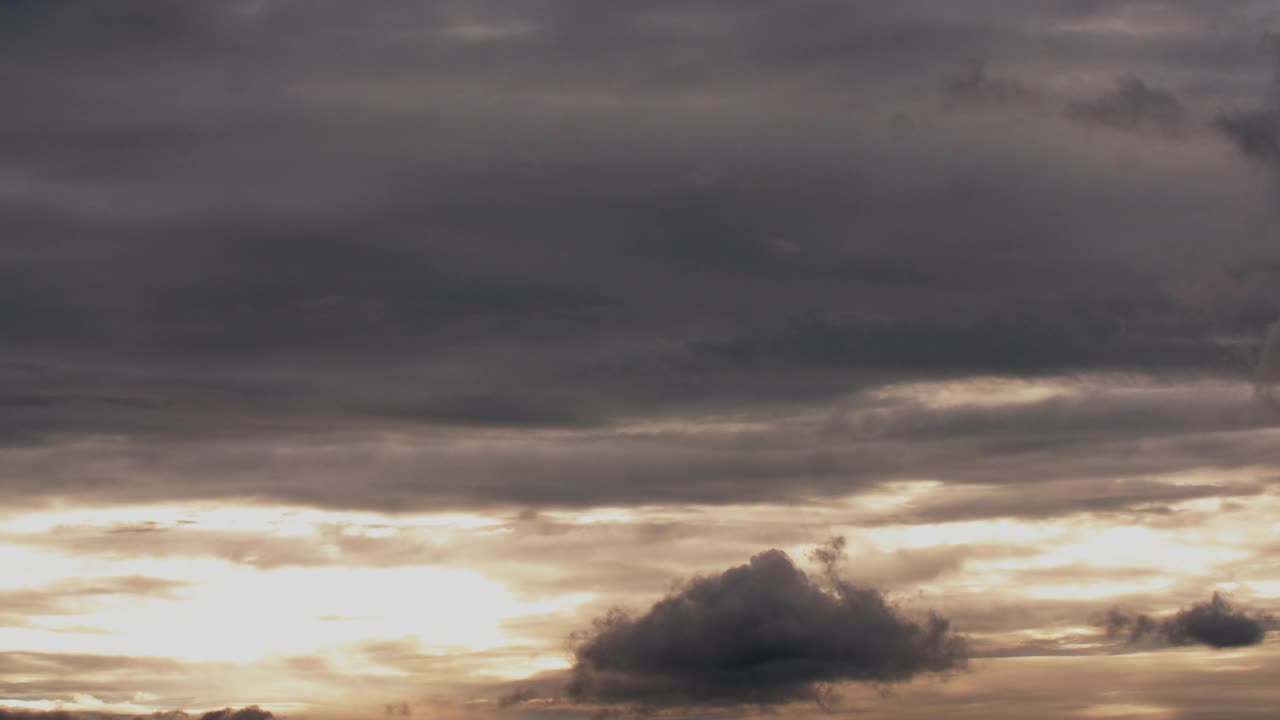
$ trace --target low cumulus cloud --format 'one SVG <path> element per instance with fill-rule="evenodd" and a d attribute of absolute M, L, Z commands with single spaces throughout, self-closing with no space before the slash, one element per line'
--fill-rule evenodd
<path fill-rule="evenodd" d="M 594 622 L 593 628 L 578 635 L 568 695 L 577 702 L 631 705 L 644 708 L 699 706 L 774 705 L 794 701 L 823 701 L 833 684 L 844 682 L 893 683 L 928 673 L 943 673 L 965 667 L 967 642 L 951 630 L 948 620 L 933 614 L 918 622 L 903 615 L 879 591 L 845 583 L 816 581 L 796 566 L 787 554 L 776 549 L 757 554 L 749 562 L 718 574 L 692 579 L 639 616 L 616 609 Z M 819 560 L 830 568 L 842 546 L 834 543 Z"/>
<path fill-rule="evenodd" d="M 1129 644 L 1151 641 L 1178 646 L 1199 644 L 1217 648 L 1235 648 L 1260 644 L 1264 640 L 1267 630 L 1275 621 L 1268 616 L 1256 616 L 1237 609 L 1222 595 L 1216 592 L 1208 601 L 1196 603 L 1163 619 L 1113 608 L 1098 619 L 1109 637 L 1125 637 Z"/>
<path fill-rule="evenodd" d="M 206 712 L 201 716 L 201 720 L 271 720 L 273 714 L 269 711 L 264 710 L 255 705 L 239 709 L 225 708 L 221 710 Z"/>

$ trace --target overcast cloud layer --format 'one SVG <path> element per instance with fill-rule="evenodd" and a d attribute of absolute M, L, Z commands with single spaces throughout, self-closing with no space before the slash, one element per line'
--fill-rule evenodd
<path fill-rule="evenodd" d="M 344 478 L 317 478 L 302 489 L 226 478 L 258 439 L 298 445 L 301 463 L 323 454 L 299 435 L 343 434 L 320 442 L 353 463 L 382 453 L 386 433 L 424 435 L 427 448 L 459 429 L 569 438 L 539 457 L 600 447 L 594 433 L 624 423 L 829 406 L 889 382 L 986 374 L 1028 377 L 1095 372 L 1246 378 L 1261 332 L 1277 313 L 1274 192 L 1266 171 L 1276 118 L 1271 48 L 1257 36 L 1275 12 L 1267 3 L 840 3 L 650 3 L 604 10 L 591 3 L 191 3 L 146 0 L 124 3 L 7 3 L 0 140 L 8 159 L 0 190 L 4 242 L 0 438 L 18 453 L 51 446 L 74 447 L 107 464 L 87 480 L 79 462 L 40 464 L 43 482 L 9 485 L 16 501 L 85 492 L 130 499 L 268 495 L 294 501 L 379 506 L 610 501 L 619 494 L 671 497 L 668 483 L 636 483 L 634 458 L 540 479 L 471 457 L 457 440 L 429 456 L 453 472 L 365 478 L 355 501 Z M 692 472 L 679 482 L 700 500 L 737 500 L 739 484 Z M 853 469 L 799 486 L 827 494 L 873 476 Z M 172 466 L 192 457 L 224 480 L 190 476 Z"/>
<path fill-rule="evenodd" d="M 521 1 L 425 0 L 4 0 L 0 18 L 0 567 L 0 708 L 132 715 L 245 707 L 228 720 L 299 716 L 581 717 L 606 707 L 770 706 L 805 716 L 841 684 L 846 711 L 896 717 L 1274 717 L 1280 697 L 1255 681 L 1280 671 L 1272 630 L 1280 604 L 1280 395 L 1280 9 L 1271 0 Z M 840 582 L 796 558 L 836 534 L 849 540 Z M 759 636 L 761 618 L 789 617 L 777 635 Z M 778 659 L 766 671 L 740 661 L 742 652 Z M 885 701 L 862 682 L 902 684 Z M 588 640 L 567 637 L 605 617 Z"/>

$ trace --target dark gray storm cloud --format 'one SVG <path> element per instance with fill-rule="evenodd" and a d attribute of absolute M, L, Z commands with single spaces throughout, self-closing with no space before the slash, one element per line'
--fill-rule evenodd
<path fill-rule="evenodd" d="M 785 553 L 772 549 L 720 574 L 693 579 L 637 617 L 618 610 L 596 620 L 593 628 L 577 638 L 569 696 L 582 702 L 650 707 L 709 705 L 771 704 L 820 699 L 823 685 L 851 681 L 889 683 L 906 680 L 923 673 L 953 671 L 965 665 L 965 642 L 951 631 L 947 621 L 933 614 L 921 622 L 906 618 L 876 590 L 840 583 L 828 591 L 795 566 Z"/>
<path fill-rule="evenodd" d="M 1149 615 L 1131 613 L 1118 609 L 1109 610 L 1099 620 L 1110 637 L 1126 637 L 1129 643 L 1138 643 L 1149 639 L 1174 645 L 1201 644 L 1216 648 L 1243 647 L 1262 643 L 1268 628 L 1275 621 L 1268 617 L 1251 615 L 1236 608 L 1224 597 L 1215 591 L 1210 600 L 1196 603 L 1165 618 L 1156 618 Z"/>
<path fill-rule="evenodd" d="M 1274 283 L 1232 272 L 1275 263 L 1273 196 L 1253 189 L 1247 163 L 1190 119 L 1177 138 L 1095 131 L 1097 122 L 1127 129 L 1258 105 L 1268 60 L 1255 41 L 1269 4 L 944 2 L 659 2 L 609 8 L 577 0 L 512 4 L 272 1 L 49 3 L 5 2 L 0 30 L 0 153 L 0 446 L 16 450 L 7 496 L 36 503 L 70 495 L 120 501 L 229 497 L 385 508 L 674 499 L 718 502 L 786 495 L 778 480 L 824 495 L 870 485 L 880 469 L 914 461 L 885 447 L 858 456 L 855 467 L 833 453 L 816 460 L 781 436 L 749 458 L 682 440 L 663 451 L 606 437 L 619 423 L 823 408 L 891 382 L 984 374 L 1027 377 L 1110 371 L 1169 378 L 1242 376 L 1233 342 L 1258 335 L 1280 308 Z M 1249 155 L 1270 152 L 1257 118 L 1217 123 Z M 549 453 L 515 443 L 497 453 L 458 438 L 487 431 L 539 445 L 550 435 L 570 439 Z M 391 437 L 414 438 L 420 457 L 375 457 Z M 279 447 L 292 444 L 291 473 L 279 473 Z M 1115 76 L 1144 78 L 1109 89 Z M 982 442 L 1008 441 L 993 427 Z"/>

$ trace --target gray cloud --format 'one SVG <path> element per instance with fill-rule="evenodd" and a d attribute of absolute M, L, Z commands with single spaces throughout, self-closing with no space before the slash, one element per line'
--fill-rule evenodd
<path fill-rule="evenodd" d="M 1280 260 L 1267 238 L 1272 206 L 1221 146 L 1191 132 L 1173 142 L 1136 133 L 1097 133 L 1055 113 L 1016 112 L 1030 93 L 1054 105 L 1080 95 L 1077 78 L 1111 77 L 1121 67 L 1170 89 L 1187 114 L 1251 101 L 1264 67 L 1251 41 L 1266 4 L 1162 4 L 1152 33 L 1116 32 L 1143 3 L 909 2 L 887 4 L 659 2 L 601 11 L 586 1 L 550 0 L 481 8 L 472 3 L 231 2 L 200 6 L 151 0 L 121 4 L 11 2 L 0 36 L 0 87 L 15 109 L 0 119 L 0 149 L 10 161 L 0 179 L 0 441 L 7 503 L 229 499 L 384 509 L 651 502 L 730 502 L 847 493 L 906 475 L 991 483 L 1029 475 L 1052 450 L 1078 450 L 1043 473 L 1142 474 L 1177 467 L 1237 466 L 1262 455 L 1245 433 L 1268 419 L 1196 412 L 1175 440 L 1173 412 L 1124 414 L 1113 436 L 1086 426 L 1116 406 L 1041 409 L 1039 424 L 991 410 L 863 415 L 867 430 L 816 443 L 812 428 L 733 438 L 611 435 L 627 423 L 824 410 L 891 382 L 984 375 L 1039 377 L 1114 371 L 1184 383 L 1190 376 L 1239 379 L 1232 338 L 1256 336 L 1280 305 L 1269 282 L 1240 280 L 1231 270 Z M 1129 84 L 1080 108 L 1096 121 L 1141 124 L 1168 105 L 1155 85 Z M 990 57 L 943 82 L 951 104 L 981 103 L 986 113 L 938 112 L 938 78 L 967 57 Z M 1112 449 L 1150 438 L 1165 452 L 1136 458 Z M 387 452 L 403 438 L 413 451 Z"/>
<path fill-rule="evenodd" d="M 944 108 L 954 110 L 964 109 L 997 108 L 1029 104 L 1037 99 L 1036 92 L 1015 80 L 991 75 L 985 60 L 976 57 L 944 78 L 941 84 Z"/>
<path fill-rule="evenodd" d="M 1168 91 L 1148 85 L 1144 80 L 1131 74 L 1117 78 L 1114 90 L 1094 99 L 1074 102 L 1067 109 L 1068 115 L 1077 119 L 1127 131 L 1153 131 L 1171 135 L 1182 130 L 1185 122 L 1185 111 L 1179 100 Z"/>
<path fill-rule="evenodd" d="M 1250 107 L 1236 107 L 1219 113 L 1215 119 L 1216 128 L 1247 157 L 1269 166 L 1280 167 L 1280 39 L 1269 37 L 1275 65 L 1270 94 L 1263 104 Z"/>
<path fill-rule="evenodd" d="M 1257 109 L 1253 110 L 1235 110 L 1224 112 L 1216 118 L 1217 126 L 1239 149 L 1245 155 L 1265 163 L 1273 163 L 1280 162 L 1280 117 L 1273 111 Z"/>
<path fill-rule="evenodd" d="M 950 631 L 948 622 L 934 614 L 920 623 L 904 617 L 875 590 L 839 583 L 832 591 L 824 590 L 779 551 L 773 550 L 754 556 L 750 562 L 718 574 L 693 579 L 638 617 L 616 610 L 595 621 L 594 627 L 577 638 L 569 694 L 576 701 L 603 704 L 624 704 L 644 707 L 753 704 L 768 705 L 792 701 L 820 699 L 823 685 L 848 681 L 890 683 L 909 679 L 921 673 L 954 671 L 964 665 L 965 642 Z"/>
<path fill-rule="evenodd" d="M 1261 643 L 1272 620 L 1267 617 L 1258 617 L 1235 609 L 1225 597 L 1215 592 L 1210 600 L 1191 605 L 1166 618 L 1158 619 L 1146 614 L 1135 614 L 1116 609 L 1109 610 L 1100 620 L 1109 637 L 1126 636 L 1129 643 L 1138 643 L 1151 638 L 1174 645 L 1201 644 L 1216 648 L 1244 647 Z"/>
<path fill-rule="evenodd" d="M 716 415 L 687 417 L 664 427 L 643 425 L 528 432 L 384 425 L 379 432 L 334 433 L 318 429 L 309 436 L 183 439 L 106 439 L 16 450 L 0 456 L 0 468 L 10 480 L 0 490 L 13 507 L 53 497 L 74 497 L 80 502 L 216 499 L 399 511 L 485 506 L 512 511 L 524 507 L 613 505 L 635 503 L 714 504 L 854 494 L 896 479 L 932 479 L 974 487 L 951 500 L 974 500 L 954 508 L 956 517 L 1120 511 L 1199 497 L 1254 494 L 1264 485 L 1242 479 L 1227 486 L 1211 480 L 1175 487 L 1157 476 L 1186 470 L 1239 471 L 1272 463 L 1275 414 L 1251 399 L 1244 370 L 1237 385 L 1193 379 L 1147 382 L 1112 377 L 1054 378 L 1063 391 L 1040 401 L 991 405 L 974 401 L 938 407 L 931 401 L 945 390 L 923 386 L 908 396 L 883 395 L 875 388 L 843 399 L 839 404 L 798 405 L 738 414 L 735 421 Z M 303 563 L 316 549 L 297 542 L 258 549 L 238 535 L 192 532 L 171 539 L 173 551 L 211 552 L 270 565 Z M 103 554 L 150 542 L 145 538 L 65 527 L 44 539 Z M 906 509 L 921 518 L 946 519 L 948 507 L 920 505 Z M 404 556 L 434 552 L 429 544 L 399 546 Z M 344 554 L 366 540 L 331 537 Z M 1046 505 L 1037 494 L 1037 486 L 1063 504 Z"/>
<path fill-rule="evenodd" d="M 812 1 L 784 10 L 758 5 L 664 4 L 602 16 L 578 2 L 550 2 L 468 18 L 461 4 L 352 14 L 336 4 L 188 9 L 146 2 L 125 11 L 75 3 L 60 11 L 27 6 L 11 79 L 33 102 L 9 127 L 11 146 L 64 148 L 22 157 L 35 182 L 15 180 L 8 214 L 18 238 L 33 238 L 6 265 L 6 333 L 22 343 L 14 363 L 77 355 L 89 366 L 17 380 L 12 406 L 26 408 L 28 434 L 67 426 L 161 428 L 211 417 L 203 398 L 265 418 L 317 408 L 461 424 L 569 424 L 648 410 L 647 396 L 671 404 L 714 363 L 738 365 L 698 393 L 721 398 L 747 390 L 761 369 L 790 379 L 817 361 L 834 370 L 933 372 L 1143 365 L 1197 339 L 1195 329 L 1156 331 L 1150 348 L 1098 348 L 1106 332 L 1078 326 L 1069 307 L 1106 303 L 1135 330 L 1144 322 L 1109 289 L 1081 287 L 1074 270 L 1102 264 L 1135 300 L 1159 303 L 1159 289 L 1136 284 L 1127 250 L 1077 241 L 1097 229 L 1076 226 L 1037 242 L 1037 253 L 1011 253 L 1021 236 L 1044 236 L 1040 210 L 1081 217 L 1109 210 L 1099 198 L 1054 186 L 1053 152 L 1005 177 L 969 177 L 965 164 L 984 154 L 967 139 L 923 129 L 942 145 L 894 154 L 878 150 L 882 123 L 856 123 L 862 104 L 885 114 L 914 100 L 889 94 L 897 76 L 928 77 L 957 50 L 1053 22 L 1054 14 L 992 1 L 962 12 L 922 3 L 895 10 Z M 50 69 L 22 54 L 82 42 L 86 26 L 99 44 L 173 56 L 161 70 L 113 99 L 105 128 L 80 127 L 63 109 L 96 86 L 91 76 L 31 89 Z M 156 106 L 145 92 L 204 80 L 245 55 L 242 43 L 265 55 L 254 71 L 271 87 L 214 88 L 181 107 Z M 833 120 L 792 109 L 806 81 L 836 93 Z M 339 35 L 350 35 L 344 69 L 322 79 L 304 74 L 304 60 L 329 68 L 319 50 Z M 995 318 L 988 308 L 1033 300 L 1048 284 L 1060 296 L 1031 317 Z M 775 81 L 756 108 L 722 96 L 729 80 L 762 83 Z M 909 296 L 935 294 L 959 314 L 948 323 L 919 316 Z M 359 84 L 369 96 L 343 106 L 340 124 L 316 121 L 315 104 L 348 97 Z M 458 85 L 504 76 L 507 99 L 467 97 Z M 605 78 L 627 90 L 617 111 L 593 106 Z M 929 346 L 969 336 L 974 357 L 934 355 Z M 719 49 L 722 67 L 700 68 L 688 51 L 708 43 Z M 381 105 L 412 86 L 424 104 L 390 110 Z M 415 50 L 436 60 L 420 78 L 405 68 Z M 1024 186 L 1037 212 L 1020 213 L 1007 193 Z M 706 109 L 691 105 L 683 91 L 717 89 Z M 793 328 L 816 308 L 832 327 Z M 279 57 L 274 40 L 288 35 L 299 58 Z M 1173 362 L 1203 366 L 1193 341 Z M 391 26 L 416 30 L 417 47 L 386 33 Z M 989 252 L 1011 264 L 999 269 L 969 259 Z M 930 206 L 935 223 L 897 209 Z M 961 152 L 954 167 L 937 166 L 938 155 Z M 656 74 L 673 57 L 695 64 Z M 589 54 L 597 73 L 570 70 Z M 884 318 L 876 323 L 840 318 L 856 312 Z M 968 85 L 1000 85 L 979 70 Z M 1153 243 L 1175 223 L 1142 233 Z M 1061 207 L 1042 204 L 1062 189 Z"/>
<path fill-rule="evenodd" d="M 263 710 L 255 705 L 237 709 L 229 708 L 207 712 L 200 716 L 200 720 L 270 720 L 274 717 L 271 712 Z"/>
<path fill-rule="evenodd" d="M 504 709 L 525 703 L 537 697 L 538 693 L 537 689 L 531 686 L 522 686 L 511 691 L 501 696 L 497 701 L 497 705 L 500 709 Z"/>

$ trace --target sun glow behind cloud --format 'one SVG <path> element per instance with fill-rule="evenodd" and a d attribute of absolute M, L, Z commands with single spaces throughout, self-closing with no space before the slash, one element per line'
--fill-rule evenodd
<path fill-rule="evenodd" d="M 703 566 L 678 563 L 689 554 L 684 532 L 646 536 L 649 527 L 699 528 L 707 509 L 673 506 L 580 512 L 448 516 L 348 513 L 261 506 L 210 510 L 149 508 L 79 509 L 11 517 L 3 524 L 0 556 L 13 571 L 0 581 L 0 588 L 12 591 L 59 587 L 69 579 L 158 578 L 175 584 L 158 594 L 109 593 L 78 598 L 72 610 L 30 614 L 26 626 L 0 627 L 0 645 L 17 652 L 117 655 L 276 668 L 262 673 L 261 688 L 280 687 L 282 659 L 312 657 L 340 677 L 412 684 L 420 679 L 422 663 L 445 662 L 434 674 L 456 682 L 504 681 L 565 667 L 564 639 L 589 609 L 607 601 L 633 605 L 664 584 L 656 579 L 637 589 L 598 595 L 591 586 L 606 590 L 608 563 L 553 592 L 539 578 L 574 564 L 574 543 L 586 542 L 578 558 L 614 557 L 626 567 L 638 561 L 666 566 L 669 580 L 724 564 L 720 554 L 707 555 Z M 848 536 L 854 562 L 849 571 L 906 599 L 908 591 L 925 593 L 912 607 L 944 603 L 963 625 L 964 608 L 982 608 L 993 587 L 1029 602 L 1106 604 L 1111 599 L 1203 590 L 1205 580 L 1224 578 L 1253 561 L 1257 545 L 1277 539 L 1271 514 L 1280 510 L 1280 498 L 1267 494 L 1221 514 L 1201 500 L 1187 501 L 1199 524 L 1177 529 L 1133 525 L 1123 516 L 1083 514 L 1047 520 L 1010 518 L 919 524 L 842 524 L 841 517 L 891 518 L 913 503 L 959 491 L 927 481 L 798 509 L 784 518 L 760 505 L 716 508 L 716 530 L 726 558 L 740 557 L 732 538 L 782 533 L 799 540 L 818 528 Z M 256 544 L 267 554 L 278 543 L 325 547 L 345 537 L 359 542 L 341 551 L 365 553 L 372 563 L 386 547 L 447 547 L 457 554 L 429 564 L 402 557 L 385 566 L 351 566 L 362 557 L 335 553 L 331 564 L 255 567 L 251 557 L 216 558 L 199 544 L 173 556 L 159 552 L 165 544 L 203 537 Z M 979 633 L 985 642 L 1046 641 L 1068 650 L 1090 648 L 1084 614 L 1035 629 Z M 569 555 L 507 561 L 498 550 L 504 542 L 526 542 L 546 532 L 556 533 Z M 82 553 L 91 538 L 131 537 L 136 532 L 152 543 L 93 556 Z M 1276 594 L 1264 580 L 1223 586 L 1240 598 L 1263 600 Z M 642 557 L 628 558 L 624 550 L 638 537 L 649 537 L 653 548 Z M 877 575 L 919 562 L 926 563 L 918 575 Z M 408 661 L 366 649 L 391 642 Z M 794 557 L 803 558 L 811 543 L 784 542 Z M 68 550 L 56 544 L 63 537 L 79 538 Z M 933 567 L 931 557 L 956 557 Z"/>
<path fill-rule="evenodd" d="M 0 545 L 7 572 L 0 580 L 0 588 L 38 592 L 45 586 L 56 600 L 67 579 L 103 582 L 122 577 L 157 578 L 172 583 L 172 589 L 157 595 L 104 591 L 78 598 L 70 611 L 63 605 L 32 611 L 19 626 L 0 627 L 0 646 L 11 652 L 61 653 L 166 658 L 187 662 L 256 663 L 287 656 L 325 656 L 342 673 L 404 674 L 351 652 L 334 652 L 383 639 L 411 643 L 426 653 L 475 653 L 528 641 L 503 629 L 508 620 L 566 611 L 592 599 L 589 593 L 576 592 L 550 596 L 517 595 L 502 582 L 471 569 L 411 564 L 388 567 L 331 566 L 259 568 L 228 560 L 196 556 L 163 557 L 140 553 L 91 558 L 18 543 L 60 528 L 103 533 L 136 532 L 137 523 L 149 523 L 142 532 L 159 537 L 207 532 L 240 534 L 265 546 L 282 539 L 317 539 L 319 526 L 344 525 L 343 534 L 375 542 L 391 539 L 405 527 L 451 542 L 459 532 L 480 532 L 496 522 L 469 516 L 416 516 L 411 518 L 277 508 L 245 507 L 203 511 L 174 508 L 114 508 L 100 512 L 84 509 L 12 517 L 0 526 L 10 544 Z M 554 656 L 514 664 L 506 673 L 518 675 L 563 664 Z"/>
<path fill-rule="evenodd" d="M 1279 596 L 1258 548 L 1280 541 L 1280 495 L 1258 484 L 1256 468 L 1225 470 L 1186 469 L 1136 481 L 1084 486 L 1055 481 L 1000 513 L 969 519 L 937 510 L 998 502 L 1022 487 L 936 478 L 891 480 L 846 497 L 791 503 L 783 513 L 772 503 L 717 505 L 650 504 L 436 513 L 392 513 L 328 510 L 293 505 L 210 503 L 12 510 L 0 522 L 0 558 L 12 572 L 0 577 L 0 588 L 32 606 L 20 622 L 0 627 L 0 645 L 12 652 L 164 659 L 192 667 L 236 667 L 235 696 L 212 684 L 203 697 L 215 704 L 277 692 L 276 699 L 357 692 L 370 681 L 409 688 L 426 676 L 448 683 L 501 683 L 567 667 L 566 638 L 588 616 L 614 604 L 639 608 L 672 582 L 743 560 L 767 541 L 801 559 L 823 538 L 842 533 L 850 544 L 849 577 L 886 590 L 909 608 L 941 607 L 985 647 L 1046 647 L 1069 653 L 1097 652 L 1104 638 L 1086 623 L 1093 608 L 1147 598 L 1201 599 L 1206 589 L 1221 589 L 1246 602 L 1267 602 Z M 1136 402 L 1178 402 L 1223 389 L 1212 383 L 1192 388 L 1137 384 L 1089 385 L 1073 379 L 1015 381 L 983 380 L 896 384 L 879 390 L 875 402 L 933 413 L 1071 407 L 1087 395 Z M 779 427 L 814 433 L 832 422 L 830 411 L 803 410 L 794 414 L 732 420 L 685 421 L 679 432 L 726 439 Z M 1038 515 L 1037 501 L 1089 499 L 1089 492 L 1174 498 L 1153 509 L 1143 503 Z M 1002 601 L 1047 608 L 1025 622 L 985 624 L 994 592 Z M 1137 708 L 1138 703 L 1100 703 L 1099 713 Z M 137 702 L 112 699 L 110 707 L 144 708 L 146 693 Z M 1239 487 L 1250 493 L 1247 504 L 1230 499 Z M 68 696 L 23 701 L 73 703 Z"/>
<path fill-rule="evenodd" d="M 504 642 L 497 623 L 520 614 L 522 608 L 499 583 L 464 570 L 433 568 L 361 569 L 293 568 L 265 571 L 234 566 L 205 564 L 197 579 L 174 600 L 109 598 L 80 622 L 88 621 L 93 632 L 57 632 L 53 635 L 23 628 L 0 629 L 0 641 L 5 647 L 87 653 L 146 655 L 204 661 L 246 662 L 275 655 L 313 653 L 328 647 L 383 637 L 412 637 L 431 647 L 474 649 L 493 648 Z M 182 560 L 150 565 L 166 577 L 196 574 L 181 569 Z"/>

